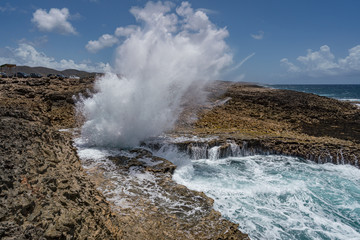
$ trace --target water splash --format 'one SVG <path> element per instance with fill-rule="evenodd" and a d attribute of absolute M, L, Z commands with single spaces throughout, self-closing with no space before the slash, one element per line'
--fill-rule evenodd
<path fill-rule="evenodd" d="M 126 150 L 121 150 L 113 148 L 89 147 L 79 138 L 75 140 L 75 145 L 83 166 L 85 170 L 97 184 L 99 190 L 103 193 L 107 200 L 113 203 L 115 208 L 123 215 L 131 215 L 137 211 L 141 212 L 145 211 L 149 214 L 173 214 L 180 218 L 196 220 L 208 214 L 211 209 L 207 204 L 205 199 L 201 196 L 184 191 L 178 191 L 177 186 L 170 181 L 164 181 L 164 179 L 171 178 L 171 173 L 144 171 L 144 167 L 138 166 L 130 166 L 128 169 L 119 167 L 111 158 L 117 157 L 136 158 L 147 166 L 155 166 L 162 163 L 162 160 L 149 158 L 145 157 L 137 158 L 137 153 Z M 173 158 L 176 156 L 171 153 L 171 149 L 167 149 L 168 156 Z M 182 157 L 177 152 L 176 152 L 177 157 Z"/>
<path fill-rule="evenodd" d="M 232 63 L 232 56 L 225 41 L 228 31 L 224 28 L 219 28 L 212 23 L 204 12 L 200 10 L 195 10 L 186 2 L 175 8 L 173 4 L 168 2 L 148 2 L 144 8 L 133 7 L 130 11 L 139 23 L 139 26 L 122 27 L 124 39 L 121 45 L 117 49 L 113 71 L 120 73 L 122 77 L 114 73 L 108 73 L 96 80 L 95 88 L 97 92 L 90 98 L 81 100 L 77 105 L 78 111 L 82 113 L 86 120 L 82 128 L 82 136 L 89 145 L 131 147 L 137 145 L 142 140 L 159 134 L 173 126 L 181 109 L 180 107 L 185 93 L 194 95 L 199 99 L 202 87 L 209 81 L 219 78 L 221 71 Z"/>

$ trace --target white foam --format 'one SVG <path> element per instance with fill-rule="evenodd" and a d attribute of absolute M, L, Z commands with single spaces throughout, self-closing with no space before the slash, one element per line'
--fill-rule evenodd
<path fill-rule="evenodd" d="M 338 100 L 346 101 L 355 102 L 360 102 L 360 99 L 348 98 L 342 98 Z"/>
<path fill-rule="evenodd" d="M 203 143 L 208 142 L 213 140 L 218 139 L 218 136 L 201 137 L 194 135 L 186 136 L 188 135 L 178 136 L 174 136 L 167 134 L 163 134 L 156 138 L 158 139 L 163 143 L 169 143 L 167 144 L 174 143 L 192 142 L 196 142 Z M 151 141 L 154 141 L 156 139 L 151 139 Z"/>
<path fill-rule="evenodd" d="M 78 150 L 78 154 L 85 169 L 90 175 L 94 176 L 98 183 L 100 192 L 102 191 L 107 200 L 113 202 L 116 207 L 129 210 L 138 209 L 142 211 L 164 211 L 186 217 L 190 216 L 195 217 L 203 214 L 207 211 L 198 202 L 199 197 L 195 197 L 192 201 L 187 198 L 190 196 L 176 195 L 175 191 L 171 191 L 162 187 L 164 175 L 170 175 L 170 173 L 154 173 L 146 171 L 140 166 L 133 166 L 126 170 L 118 167 L 113 161 L 109 160 L 110 156 L 117 156 L 136 157 L 136 153 L 130 153 L 126 151 L 108 148 L 86 147 L 86 145 L 80 145 L 83 143 L 81 139 L 75 139 L 75 145 Z M 163 162 L 162 160 L 156 160 L 145 157 L 137 160 L 145 163 L 148 166 L 155 166 Z M 175 148 L 173 153 L 167 152 L 168 156 L 175 156 Z M 129 212 L 120 210 L 121 214 L 130 214 Z M 188 167 L 193 167 L 190 163 Z"/>
<path fill-rule="evenodd" d="M 62 132 L 72 132 L 73 129 L 69 128 L 70 129 L 60 129 L 57 131 Z"/>
<path fill-rule="evenodd" d="M 148 166 L 155 166 L 159 164 L 163 163 L 163 161 L 153 161 L 153 159 L 149 158 L 140 158 L 142 159 L 137 159 L 140 161 L 145 163 L 147 167 Z"/>
<path fill-rule="evenodd" d="M 215 208 L 220 211 L 223 215 L 240 224 L 240 229 L 249 234 L 251 238 L 260 239 L 360 239 L 360 210 L 359 206 L 360 192 L 360 170 L 350 165 L 316 164 L 309 162 L 303 162 L 291 157 L 268 155 L 270 156 L 258 156 L 253 156 L 219 159 L 201 159 L 192 161 L 193 167 L 189 166 L 181 167 L 175 171 L 174 180 L 192 189 L 204 192 L 215 200 Z"/>
<path fill-rule="evenodd" d="M 215 146 L 208 150 L 209 155 L 209 159 L 211 160 L 215 160 L 219 159 L 219 154 L 220 154 L 219 150 L 220 148 L 219 146 Z"/>
<path fill-rule="evenodd" d="M 88 149 L 79 149 L 78 154 L 78 155 L 81 159 L 88 160 L 90 159 L 96 161 L 105 159 L 109 154 L 107 151 L 103 150 L 87 148 Z"/>

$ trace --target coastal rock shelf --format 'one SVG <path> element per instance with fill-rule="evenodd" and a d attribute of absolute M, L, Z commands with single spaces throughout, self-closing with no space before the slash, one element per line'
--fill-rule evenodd
<path fill-rule="evenodd" d="M 271 153 L 299 157 L 320 163 L 349 164 L 359 167 L 360 151 L 360 109 L 354 104 L 312 94 L 291 91 L 266 88 L 253 85 L 225 82 L 219 82 L 208 87 L 209 95 L 209 105 L 215 107 L 194 106 L 188 108 L 199 113 L 197 121 L 191 121 L 187 118 L 189 114 L 186 108 L 178 123 L 177 128 L 169 134 L 174 138 L 181 138 L 181 136 L 196 136 L 207 139 L 216 136 L 216 138 L 205 142 L 209 147 L 225 145 L 230 141 L 237 144 L 245 151 L 256 153 Z M 205 144 L 190 140 L 177 144 L 183 151 L 187 151 L 188 146 Z M 227 99 L 223 104 L 214 106 L 214 103 Z"/>
<path fill-rule="evenodd" d="M 164 158 L 154 156 L 150 151 L 141 148 L 129 150 L 108 149 L 83 146 L 77 143 L 78 153 L 86 171 L 92 178 L 105 197 L 115 205 L 111 208 L 123 217 L 132 222 L 126 229 L 130 232 L 136 229 L 137 231 L 128 236 L 132 239 L 152 239 L 161 239 L 165 238 L 174 239 L 247 239 L 247 235 L 240 233 L 237 225 L 221 217 L 220 213 L 213 209 L 213 200 L 201 192 L 192 191 L 172 180 L 172 175 L 175 170 L 176 166 Z"/>
<path fill-rule="evenodd" d="M 240 232 L 235 224 L 222 218 L 220 214 L 212 209 L 212 200 L 203 194 L 192 191 L 172 181 L 170 176 L 176 167 L 166 160 L 152 159 L 148 152 L 137 151 L 142 161 L 135 159 L 115 158 L 111 159 L 119 169 L 119 176 L 128 181 L 129 187 L 133 194 L 137 193 L 143 198 L 137 198 L 130 194 L 130 198 L 123 199 L 134 205 L 129 208 L 119 210 L 119 208 L 106 192 L 101 192 L 100 184 L 110 182 L 98 181 L 97 175 L 91 174 L 89 168 L 85 171 L 73 145 L 73 135 L 71 130 L 77 127 L 74 106 L 74 97 L 80 93 L 85 97 L 92 88 L 94 79 L 70 80 L 46 79 L 3 79 L 0 84 L 0 190 L 0 239 L 7 239 L 196 239 L 207 239 L 215 237 L 221 239 L 248 239 L 247 235 Z M 171 200 L 181 196 L 183 206 L 177 206 L 174 211 L 167 211 L 170 206 L 160 201 L 151 202 L 145 191 L 139 193 L 138 182 L 128 178 L 130 173 L 149 175 L 154 181 L 147 182 L 149 188 L 157 189 Z M 204 211 L 196 211 L 191 215 L 188 206 L 197 206 Z"/>
<path fill-rule="evenodd" d="M 342 145 L 328 142 L 318 142 L 307 140 L 295 141 L 295 139 L 279 139 L 275 138 L 261 139 L 222 139 L 218 138 L 213 140 L 203 141 L 190 140 L 182 141 L 168 141 L 163 142 L 159 141 L 142 143 L 144 147 L 148 147 L 156 151 L 167 151 L 168 148 L 176 148 L 177 151 L 185 153 L 192 159 L 215 159 L 231 157 L 237 157 L 259 155 L 268 155 L 272 154 L 299 157 L 319 163 L 348 164 L 353 165 L 359 168 L 360 151 L 358 145 L 349 145 L 343 148 Z"/>
<path fill-rule="evenodd" d="M 7 239 L 189 239 L 248 239 L 247 235 L 240 232 L 235 224 L 221 217 L 219 213 L 212 209 L 212 200 L 203 193 L 192 191 L 174 182 L 172 176 L 175 166 L 165 159 L 154 156 L 144 149 L 135 149 L 126 156 L 120 155 L 107 158 L 106 162 L 116 169 L 118 179 L 115 183 L 127 183 L 126 195 L 115 191 L 114 179 L 104 177 L 107 172 L 103 165 L 96 167 L 88 165 L 86 161 L 81 162 L 74 146 L 74 136 L 70 130 L 78 127 L 74 106 L 74 97 L 80 93 L 86 97 L 92 91 L 94 79 L 64 80 L 42 78 L 38 79 L 1 79 L 0 85 L 0 239 Z M 296 156 L 322 163 L 329 162 L 359 166 L 360 132 L 360 110 L 352 104 L 310 94 L 270 89 L 237 83 L 217 82 L 208 87 L 209 97 L 207 104 L 194 106 L 186 102 L 176 127 L 170 134 L 173 139 L 189 135 L 189 139 L 171 143 L 180 150 L 196 158 L 220 158 L 232 155 L 277 154 Z M 169 199 L 180 199 L 180 205 L 169 204 L 163 199 L 152 198 L 151 188 Z M 121 194 L 120 203 L 113 199 L 111 194 Z M 151 149 L 160 149 L 163 145 L 152 142 Z M 195 140 L 196 136 L 204 141 Z"/>

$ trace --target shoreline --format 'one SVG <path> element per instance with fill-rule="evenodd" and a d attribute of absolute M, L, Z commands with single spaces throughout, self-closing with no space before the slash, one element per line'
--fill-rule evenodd
<path fill-rule="evenodd" d="M 137 204 L 147 211 L 133 209 L 118 211 L 98 189 L 102 180 L 85 172 L 73 144 L 73 136 L 71 132 L 58 130 L 77 127 L 75 116 L 73 96 L 81 93 L 86 96 L 86 89 L 92 89 L 94 79 L 68 80 L 52 80 L 44 79 L 2 80 L 0 86 L 1 151 L 1 203 L 4 207 L 0 217 L 0 237 L 5 238 L 44 237 L 48 239 L 74 237 L 79 239 L 90 238 L 116 239 L 129 238 L 143 239 L 152 238 L 188 239 L 192 237 L 203 239 L 216 236 L 222 238 L 247 239 L 247 235 L 240 232 L 235 224 L 223 219 L 219 213 L 212 209 L 212 200 L 201 193 L 189 190 L 174 182 L 171 178 L 175 166 L 165 159 L 156 159 L 149 153 L 138 149 L 133 159 L 115 158 L 111 160 L 120 170 L 124 171 L 136 165 L 144 173 L 148 172 L 154 174 L 161 180 L 157 183 L 171 195 L 180 192 L 189 202 L 195 196 L 201 197 L 204 208 L 204 216 L 196 216 L 193 220 L 167 214 L 165 210 L 156 210 L 159 206 L 149 204 L 145 198 Z M 312 159 L 316 162 L 323 158 L 336 164 L 341 163 L 338 157 L 340 153 L 350 164 L 359 166 L 360 152 L 360 110 L 355 108 L 351 104 L 310 94 L 281 90 L 273 90 L 254 85 L 226 82 L 218 82 L 207 89 L 210 93 L 207 107 L 186 105 L 176 127 L 171 133 L 175 136 L 194 135 L 201 137 L 219 136 L 206 143 L 210 146 L 222 145 L 225 152 L 228 139 L 240 145 L 247 141 L 247 147 L 256 151 L 272 151 L 277 154 L 282 154 Z M 139 160 L 139 156 L 147 156 L 155 161 L 163 161 L 161 165 L 148 166 Z M 195 141 L 190 140 L 177 144 L 184 149 L 188 149 Z M 194 112 L 198 113 L 199 118 L 195 122 L 191 117 Z"/>
<path fill-rule="evenodd" d="M 309 159 L 319 163 L 330 162 L 337 164 L 344 162 L 339 158 L 340 154 L 350 164 L 359 168 L 360 150 L 360 110 L 351 103 L 338 100 L 309 93 L 297 92 L 289 90 L 273 89 L 255 85 L 242 85 L 241 83 L 221 82 L 216 91 L 215 87 L 209 91 L 213 93 L 213 99 L 231 99 L 225 104 L 208 109 L 197 109 L 200 115 L 199 119 L 195 122 L 190 123 L 183 117 L 175 130 L 170 133 L 180 136 L 184 133 L 195 133 L 198 137 L 218 136 L 218 144 L 224 144 L 228 140 L 233 140 L 242 146 L 242 142 L 247 142 L 256 150 L 265 152 L 270 151 L 279 154 Z M 222 94 L 215 94 L 218 90 Z M 226 93 L 223 89 L 229 89 Z"/>
<path fill-rule="evenodd" d="M 204 211 L 189 218 L 164 211 L 161 207 L 147 202 L 146 197 L 136 200 L 137 207 L 120 210 L 98 190 L 100 181 L 84 170 L 73 144 L 73 133 L 63 130 L 76 127 L 73 96 L 81 93 L 86 96 L 88 89 L 92 89 L 94 79 L 68 80 L 52 80 L 44 78 L 34 79 L 2 81 L 0 85 L 0 114 L 1 128 L 0 143 L 1 147 L 0 188 L 0 203 L 3 207 L 0 213 L 0 238 L 5 239 L 23 238 L 42 239 L 65 239 L 69 238 L 84 239 L 204 239 L 214 238 L 229 239 L 248 239 L 247 235 L 239 231 L 236 224 L 222 218 L 219 212 L 212 209 L 213 200 L 198 192 L 192 191 L 172 181 L 171 174 L 176 167 L 168 161 L 162 158 L 163 164 L 149 167 L 135 158 L 124 166 L 120 163 L 120 167 L 128 169 L 135 165 L 147 172 L 156 174 L 159 178 L 158 186 L 166 190 L 170 197 L 182 196 L 187 201 L 200 203 Z M 149 153 L 137 152 L 141 156 Z M 181 212 L 186 213 L 186 208 Z"/>

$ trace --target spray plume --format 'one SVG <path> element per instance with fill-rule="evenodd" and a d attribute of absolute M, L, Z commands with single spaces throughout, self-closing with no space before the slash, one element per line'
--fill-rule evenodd
<path fill-rule="evenodd" d="M 91 97 L 80 101 L 76 106 L 86 119 L 81 132 L 83 138 L 89 145 L 105 146 L 128 147 L 136 146 L 140 141 L 149 137 L 158 135 L 172 127 L 179 114 L 182 98 L 189 90 L 200 89 L 209 81 L 218 78 L 222 70 L 232 63 L 232 56 L 227 45 L 224 40 L 228 35 L 228 31 L 224 28 L 217 28 L 203 11 L 192 9 L 187 1 L 176 7 L 170 2 L 148 2 L 144 8 L 133 7 L 130 11 L 140 25 L 117 28 L 116 35 L 125 38 L 116 50 L 115 64 L 112 71 L 99 78 L 95 83 L 96 93 Z M 121 73 L 121 77 L 115 73 Z"/>

